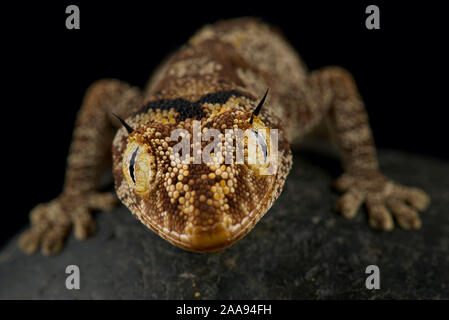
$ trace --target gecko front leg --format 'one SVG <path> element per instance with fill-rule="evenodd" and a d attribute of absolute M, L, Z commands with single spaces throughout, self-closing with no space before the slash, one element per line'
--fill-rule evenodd
<path fill-rule="evenodd" d="M 330 121 L 331 130 L 341 150 L 344 173 L 335 183 L 336 188 L 344 194 L 337 203 L 336 208 L 346 218 L 353 218 L 363 202 L 368 210 L 370 225 L 374 228 L 385 230 L 391 230 L 394 225 L 390 212 L 393 214 L 399 226 L 405 229 L 416 229 L 420 227 L 421 223 L 417 210 L 424 211 L 430 202 L 428 195 L 420 189 L 405 187 L 387 178 L 380 172 L 373 139 L 364 105 L 352 77 L 346 70 L 336 67 L 327 67 L 312 73 L 309 79 L 311 104 L 319 104 L 318 110 L 324 110 Z"/>
<path fill-rule="evenodd" d="M 95 231 L 95 223 L 90 212 L 92 209 L 111 210 L 119 200 L 111 193 L 97 193 L 97 184 L 110 155 L 114 129 L 110 114 L 114 112 L 123 116 L 129 115 L 141 102 L 141 94 L 138 89 L 116 80 L 101 80 L 94 83 L 87 91 L 77 118 L 67 162 L 66 176 L 62 193 L 55 199 L 47 203 L 37 205 L 30 213 L 31 228 L 24 232 L 19 239 L 19 245 L 25 252 L 31 254 L 41 247 L 42 253 L 47 254 L 57 253 L 63 246 L 65 240 L 73 225 L 75 236 L 79 239 L 84 239 Z"/>

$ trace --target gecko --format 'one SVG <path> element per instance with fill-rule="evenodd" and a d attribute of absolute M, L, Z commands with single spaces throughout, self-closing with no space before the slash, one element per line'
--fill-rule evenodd
<path fill-rule="evenodd" d="M 199 30 L 180 48 L 166 58 L 153 73 L 145 88 L 141 89 L 115 79 L 103 79 L 93 83 L 87 90 L 78 113 L 68 157 L 63 192 L 52 201 L 38 205 L 29 212 L 31 225 L 19 238 L 19 245 L 28 255 L 38 250 L 47 255 L 59 252 L 72 229 L 76 238 L 85 239 L 96 231 L 96 225 L 92 215 L 92 210 L 112 210 L 121 201 L 143 224 L 174 245 L 189 251 L 210 252 L 226 248 L 248 234 L 269 209 L 280 194 L 292 164 L 291 148 L 324 124 L 328 128 L 329 135 L 339 148 L 343 171 L 333 185 L 342 194 L 334 207 L 345 219 L 354 217 L 362 205 L 366 205 L 369 225 L 376 230 L 392 230 L 395 222 L 404 229 L 418 229 L 422 225 L 418 212 L 426 209 L 430 202 L 429 196 L 421 189 L 400 185 L 381 173 L 365 106 L 351 73 L 341 67 L 331 66 L 310 71 L 279 28 L 257 18 L 243 17 L 208 24 Z M 215 161 L 207 163 L 180 162 L 173 154 L 174 141 L 170 138 L 174 129 L 183 129 L 190 133 L 195 122 L 200 124 L 200 132 L 233 128 L 248 130 L 269 128 L 278 132 L 276 170 L 270 175 L 260 174 L 258 164 L 240 163 L 223 164 L 218 155 L 213 155 Z M 99 180 L 104 168 L 112 164 L 115 193 L 98 191 Z M 269 142 L 259 135 L 262 153 Z M 220 139 L 226 143 L 226 137 L 221 134 Z"/>

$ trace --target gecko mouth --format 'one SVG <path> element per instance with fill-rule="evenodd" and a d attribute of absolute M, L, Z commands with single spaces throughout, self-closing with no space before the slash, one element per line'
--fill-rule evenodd
<path fill-rule="evenodd" d="M 224 214 L 223 220 L 210 227 L 194 226 L 189 223 L 182 234 L 178 233 L 174 231 L 170 231 L 166 228 L 160 228 L 147 219 L 145 214 L 136 216 L 148 227 L 154 231 L 165 240 L 185 250 L 202 253 L 217 251 L 228 247 L 249 233 L 249 232 L 269 208 L 265 205 L 254 209 L 251 214 L 235 224 L 231 224 L 231 220 L 227 214 Z"/>
<path fill-rule="evenodd" d="M 197 252 L 213 252 L 227 247 L 231 245 L 248 233 L 248 232 L 260 218 L 253 217 L 253 219 L 245 218 L 239 223 L 234 225 L 230 224 L 225 217 L 222 221 L 210 227 L 192 226 L 191 224 L 186 227 L 185 233 L 179 236 L 179 241 L 174 241 L 171 239 L 177 245 L 187 250 Z"/>

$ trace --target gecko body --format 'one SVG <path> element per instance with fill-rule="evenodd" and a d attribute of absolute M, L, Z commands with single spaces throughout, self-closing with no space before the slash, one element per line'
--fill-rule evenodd
<path fill-rule="evenodd" d="M 380 174 L 373 140 L 364 106 L 352 77 L 345 69 L 330 66 L 310 73 L 300 57 L 278 30 L 254 18 L 240 18 L 205 26 L 156 70 L 144 91 L 117 80 L 107 79 L 96 82 L 88 89 L 78 116 L 68 160 L 64 189 L 60 196 L 49 203 L 36 206 L 31 213 L 32 226 L 20 238 L 21 247 L 30 254 L 40 247 L 46 255 L 60 251 L 72 225 L 77 238 L 82 239 L 93 233 L 95 226 L 90 209 L 108 210 L 116 204 L 115 196 L 96 192 L 99 176 L 112 147 L 113 171 L 117 196 L 142 223 L 173 244 L 187 250 L 200 252 L 215 251 L 231 245 L 247 234 L 268 210 L 281 192 L 292 163 L 290 144 L 300 140 L 325 121 L 341 151 L 344 172 L 334 186 L 343 193 L 335 208 L 347 218 L 353 217 L 364 202 L 368 210 L 370 226 L 387 231 L 393 229 L 393 215 L 401 227 L 408 229 L 419 228 L 421 223 L 416 210 L 424 210 L 429 202 L 428 196 L 419 189 L 401 186 Z M 246 163 L 224 163 L 214 153 L 215 161 L 205 163 L 181 162 L 172 152 L 176 142 L 170 138 L 174 130 L 183 128 L 192 139 L 194 123 L 199 123 L 202 135 L 215 128 L 222 132 L 221 141 L 227 143 L 224 131 L 228 129 L 254 130 L 259 129 L 278 130 L 276 170 L 271 174 L 260 174 L 260 166 Z M 253 113 L 268 87 L 269 93 L 259 113 Z M 112 113 L 122 116 L 124 126 L 114 134 L 114 128 L 120 125 Z M 258 136 L 260 146 L 271 144 Z M 208 141 L 201 141 L 198 146 L 203 149 Z"/>

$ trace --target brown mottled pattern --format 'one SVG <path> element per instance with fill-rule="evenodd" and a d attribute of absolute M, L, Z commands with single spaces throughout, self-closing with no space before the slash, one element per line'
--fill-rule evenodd
<path fill-rule="evenodd" d="M 401 228 L 419 228 L 421 223 L 417 211 L 425 209 L 429 202 L 428 196 L 421 190 L 402 186 L 380 174 L 373 139 L 364 105 L 350 74 L 339 67 L 328 67 L 309 73 L 301 59 L 278 29 L 251 18 L 240 18 L 205 26 L 157 69 L 143 92 L 117 80 L 102 80 L 95 83 L 87 92 L 77 119 L 73 140 L 68 159 L 66 178 L 62 195 L 47 204 L 38 205 L 31 213 L 31 228 L 22 235 L 20 243 L 25 252 L 31 253 L 41 247 L 44 254 L 51 254 L 60 250 L 72 224 L 77 238 L 82 239 L 94 232 L 95 226 L 90 209 L 108 210 L 116 203 L 111 194 L 99 194 L 96 190 L 99 175 L 108 157 L 114 129 L 119 123 L 111 117 L 111 111 L 124 118 L 134 131 L 130 134 L 123 128 L 118 130 L 113 141 L 112 155 L 116 194 L 139 220 L 166 240 L 184 249 L 202 252 L 216 250 L 229 246 L 248 233 L 271 206 L 280 193 L 291 166 L 290 143 L 301 138 L 326 121 L 341 150 L 344 173 L 336 182 L 336 188 L 344 193 L 335 207 L 344 217 L 353 218 L 362 203 L 366 203 L 372 227 L 387 230 L 393 229 L 393 215 Z M 207 146 L 207 140 L 193 146 L 193 120 L 200 120 L 202 135 L 214 128 L 224 133 L 225 129 L 271 128 L 279 130 L 277 171 L 271 175 L 259 175 L 256 165 L 242 164 L 193 163 L 193 158 L 187 163 L 182 163 L 171 153 L 177 141 L 169 140 L 173 129 L 187 129 L 192 151 Z M 267 88 L 270 94 L 254 124 L 248 123 L 252 112 Z M 193 109 L 166 108 L 162 102 Z M 227 145 L 227 151 L 235 155 L 235 146 Z M 228 92 L 227 101 L 219 100 Z M 228 143 L 223 135 L 220 141 Z"/>

